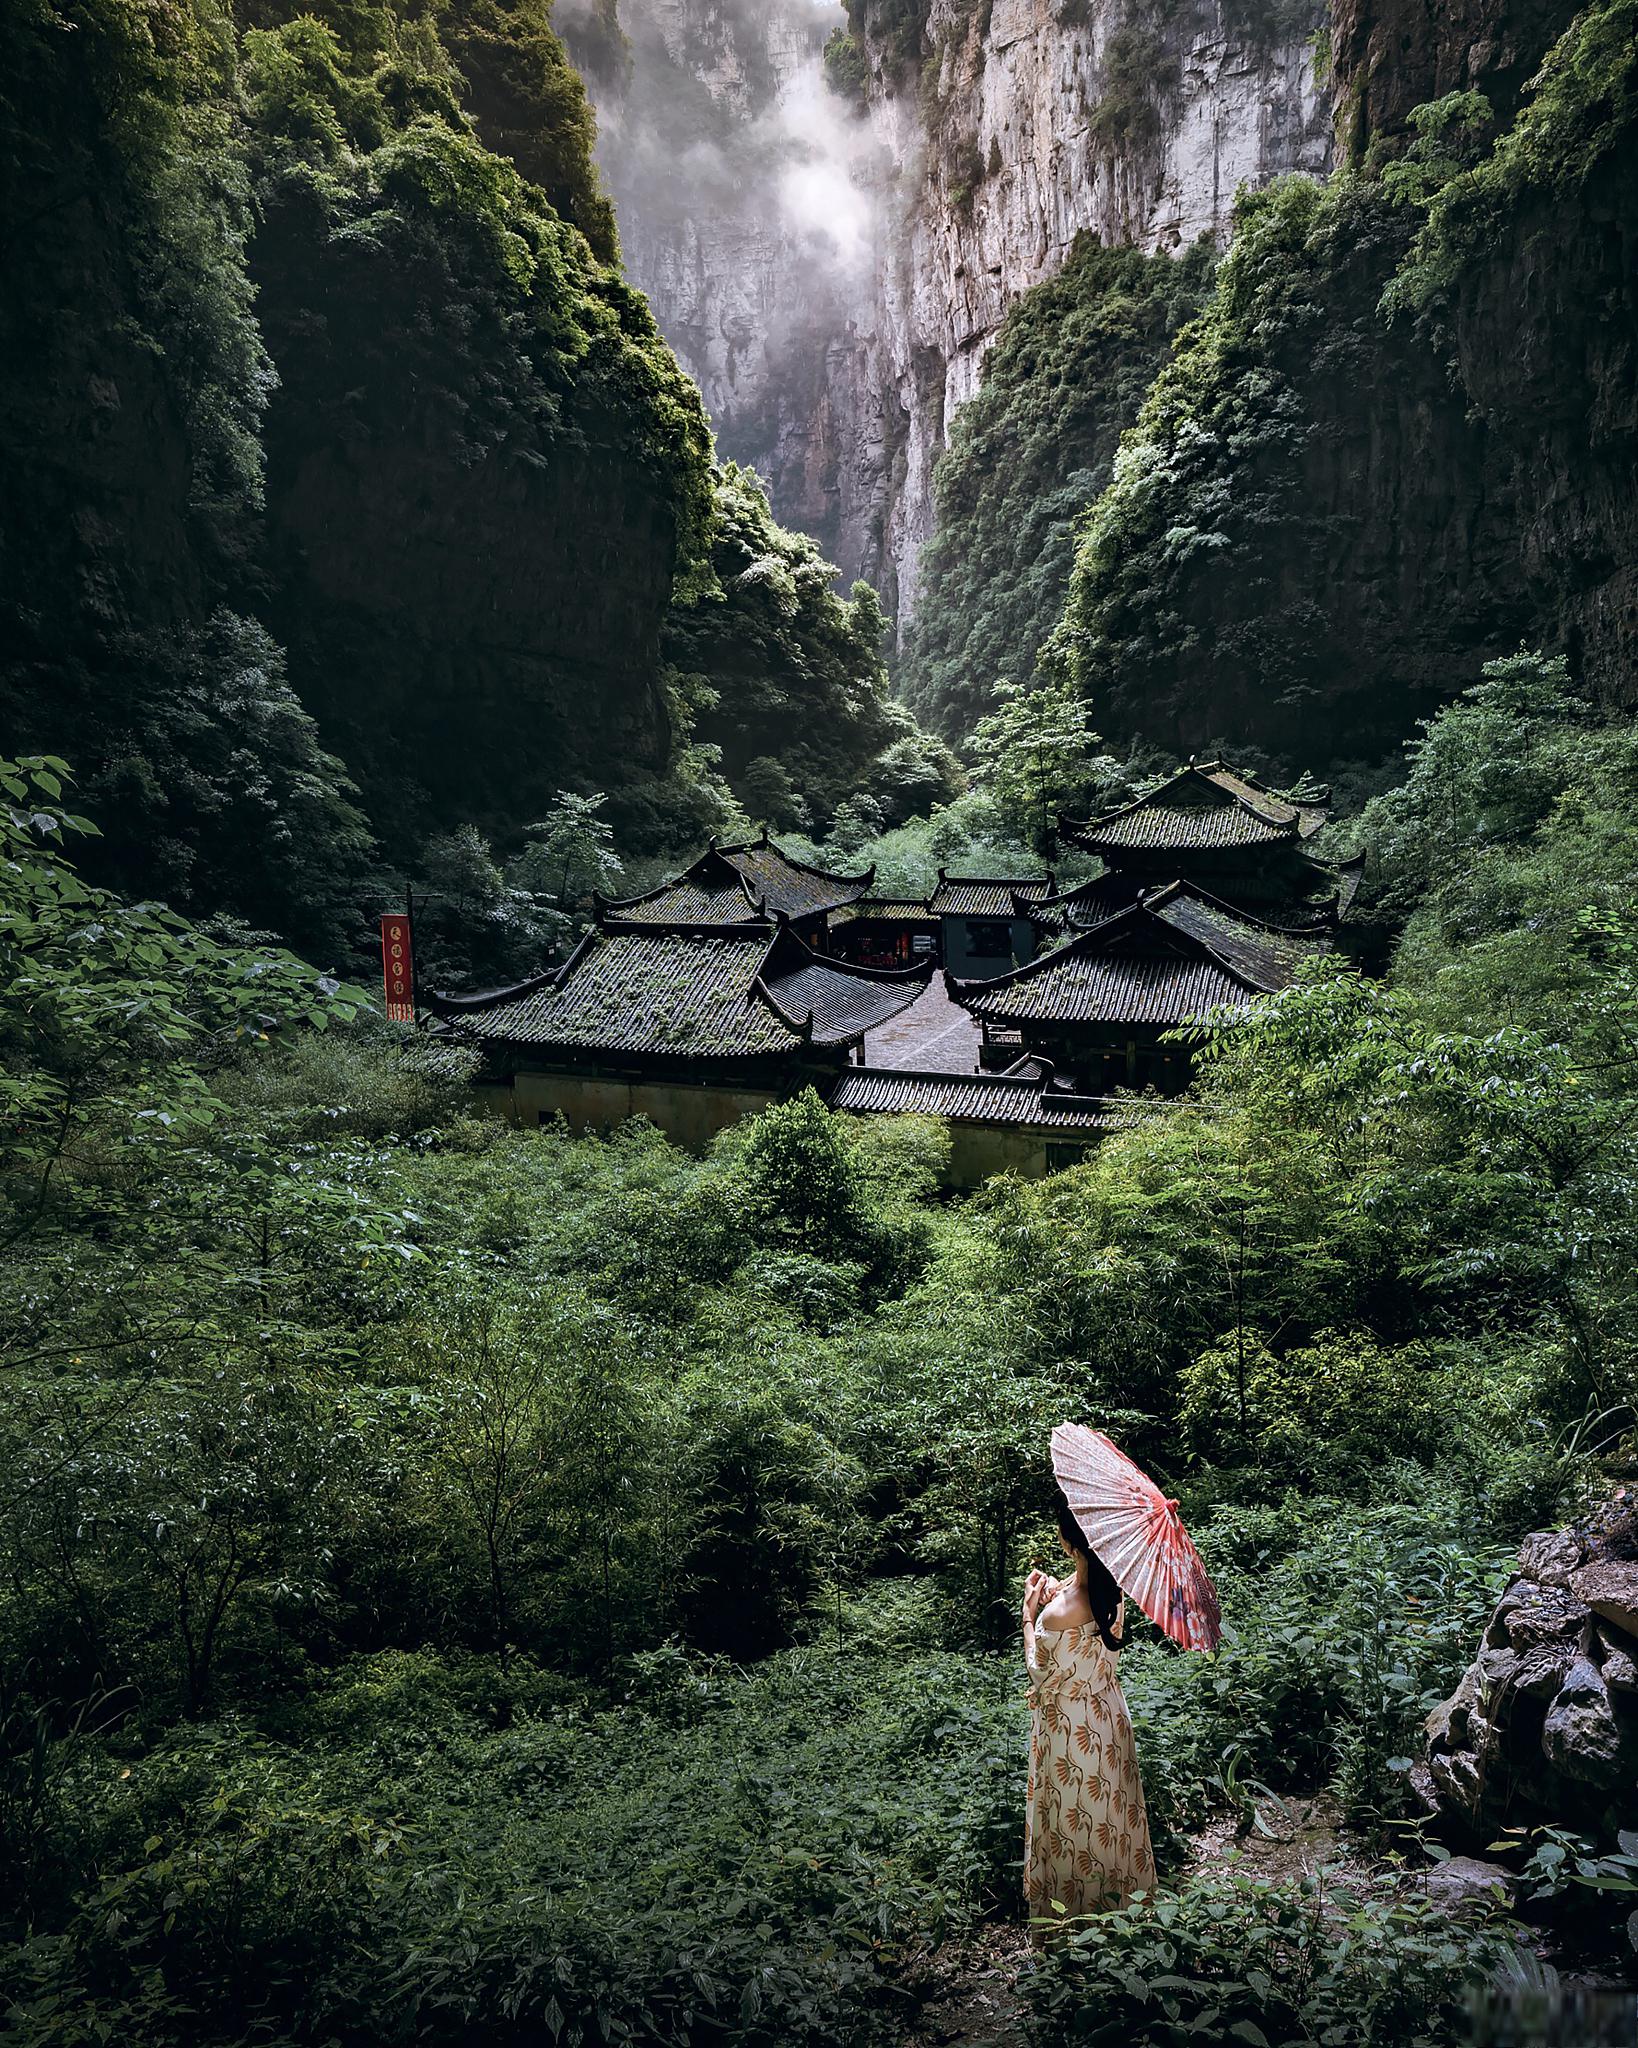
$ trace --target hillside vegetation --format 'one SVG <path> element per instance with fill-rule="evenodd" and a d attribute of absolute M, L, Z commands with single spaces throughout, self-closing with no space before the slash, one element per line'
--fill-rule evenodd
<path fill-rule="evenodd" d="M 939 524 L 926 555 L 930 605 L 905 671 L 913 702 L 953 734 L 988 704 L 999 678 L 1028 681 L 1030 659 L 1076 686 L 1111 740 L 1190 752 L 1229 737 L 1291 765 L 1377 763 L 1477 665 L 1528 639 L 1564 650 L 1607 704 L 1633 701 L 1631 361 L 1638 324 L 1630 198 L 1638 172 L 1638 19 L 1629 0 L 1509 11 L 1506 34 L 1489 38 L 1457 8 L 1404 28 L 1388 1 L 1351 7 L 1333 81 L 1352 154 L 1328 180 L 1289 177 L 1240 199 L 1231 245 L 1200 308 L 1139 406 L 1082 352 L 1090 315 L 1059 279 L 1021 299 L 940 467 Z M 1081 384 L 1127 429 L 1112 476 L 1080 494 L 1084 521 L 1061 624 L 1040 652 L 1039 596 L 1058 581 L 1063 509 L 1044 527 L 1045 489 L 1027 490 L 1004 525 L 970 506 L 979 445 L 1061 486 L 1088 467 L 1087 426 L 1059 384 L 1072 359 Z M 1169 344 L 1170 316 L 1157 322 L 1138 359 Z"/>
<path fill-rule="evenodd" d="M 897 2039 L 901 1973 L 929 1944 L 1016 1909 L 1023 1713 L 1010 1647 L 1020 1573 L 1047 1541 L 1046 1429 L 1063 1414 L 1098 1416 L 1180 1493 L 1221 1585 L 1229 1641 L 1212 1662 L 1143 1636 L 1126 1658 L 1146 1791 L 1173 1898 L 1134 1908 L 1025 1986 L 1050 2040 L 1117 1995 L 1136 2043 L 1170 2041 L 1164 1986 L 1181 1972 L 1231 2015 L 1274 1995 L 1377 2039 L 1462 2039 L 1465 1989 L 1491 1966 L 1491 1934 L 1454 1935 L 1388 1886 L 1359 1900 L 1355 1962 L 1336 1968 L 1302 1891 L 1192 1886 L 1186 1833 L 1213 1814 L 1329 1787 L 1366 1837 L 1400 1814 L 1419 1718 L 1466 1664 L 1513 1539 L 1577 1504 L 1598 1444 L 1638 1394 L 1633 1067 L 1638 740 L 1595 719 L 1552 662 L 1518 656 L 1439 719 L 1364 822 L 1404 936 L 1386 986 L 1330 964 L 1207 1037 L 1201 1086 L 1057 1177 L 940 1202 L 938 1124 L 834 1119 L 810 1095 L 769 1111 L 691 1159 L 639 1124 L 606 1141 L 505 1129 L 328 981 L 81 888 L 58 849 L 84 840 L 54 763 L 13 764 L 1 931 L 6 1047 L 3 1480 L 4 2010 L 18 2042 L 234 2043 Z"/>

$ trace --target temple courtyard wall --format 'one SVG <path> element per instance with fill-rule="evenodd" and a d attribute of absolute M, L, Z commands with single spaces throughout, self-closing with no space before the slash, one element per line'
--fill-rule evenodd
<path fill-rule="evenodd" d="M 744 1118 L 758 1114 L 779 1098 L 774 1091 L 682 1079 L 630 1080 L 562 1074 L 519 1072 L 510 1085 L 481 1085 L 474 1091 L 484 1104 L 519 1125 L 533 1127 L 562 1116 L 572 1131 L 606 1133 L 634 1117 L 645 1117 L 675 1143 L 696 1153 L 705 1150 L 716 1135 Z"/>

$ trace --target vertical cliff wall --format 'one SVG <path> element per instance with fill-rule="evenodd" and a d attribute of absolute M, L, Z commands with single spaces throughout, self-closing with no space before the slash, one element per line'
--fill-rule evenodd
<path fill-rule="evenodd" d="M 1128 0 L 939 0 L 887 19 L 856 7 L 836 92 L 825 83 L 822 48 L 845 23 L 839 8 L 792 0 L 757 9 L 740 0 L 624 0 L 631 61 L 592 78 L 601 127 L 600 158 L 618 206 L 628 272 L 649 295 L 664 333 L 701 384 L 723 454 L 752 463 L 769 479 L 778 516 L 814 534 L 846 576 L 870 577 L 902 624 L 914 609 L 915 559 L 932 526 L 931 476 L 954 410 L 975 392 L 985 351 L 1017 296 L 1062 267 L 1079 233 L 1166 251 L 1224 231 L 1236 190 L 1288 170 L 1328 167 L 1331 112 L 1314 63 L 1320 0 L 1265 7 L 1200 0 L 1148 10 Z"/>

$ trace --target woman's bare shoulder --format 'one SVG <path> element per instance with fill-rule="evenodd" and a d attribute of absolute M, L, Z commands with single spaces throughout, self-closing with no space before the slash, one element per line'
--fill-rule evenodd
<path fill-rule="evenodd" d="M 1037 1623 L 1056 1633 L 1077 1629 L 1087 1624 L 1092 1618 L 1090 1603 L 1084 1591 L 1074 1580 L 1061 1585 L 1053 1597 L 1043 1608 Z"/>

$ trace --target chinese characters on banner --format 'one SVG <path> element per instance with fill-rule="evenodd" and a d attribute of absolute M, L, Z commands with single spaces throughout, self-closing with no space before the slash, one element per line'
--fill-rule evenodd
<path fill-rule="evenodd" d="M 386 1015 L 389 1020 L 414 1022 L 414 990 L 410 918 L 406 913 L 390 913 L 381 916 L 380 925 Z"/>

